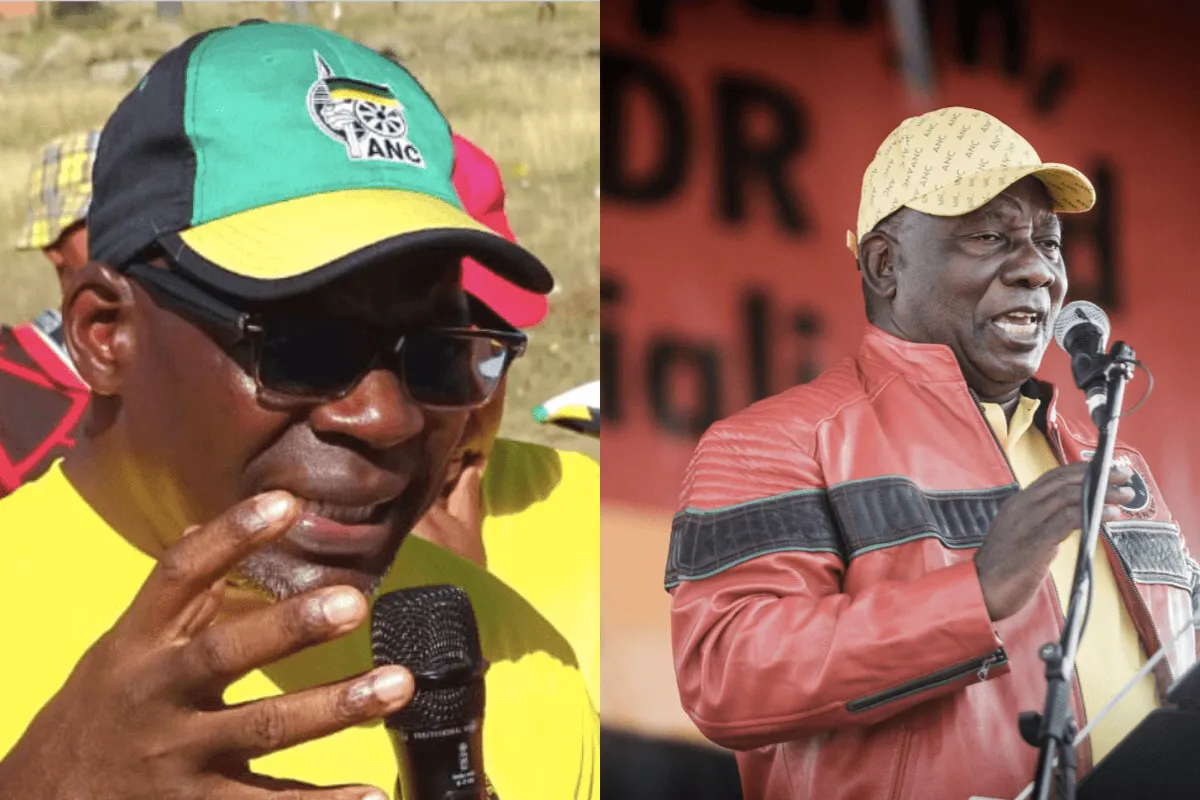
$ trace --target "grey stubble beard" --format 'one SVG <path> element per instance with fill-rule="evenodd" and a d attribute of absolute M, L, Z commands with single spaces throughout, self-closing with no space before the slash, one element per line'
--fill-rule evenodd
<path fill-rule="evenodd" d="M 229 576 L 230 581 L 237 586 L 251 591 L 267 599 L 278 601 L 287 599 L 324 586 L 325 570 L 321 567 L 297 561 L 293 563 L 282 563 L 279 554 L 259 551 L 246 557 Z M 383 575 L 372 575 L 365 587 L 358 587 L 370 601 L 375 597 L 383 581 Z"/>

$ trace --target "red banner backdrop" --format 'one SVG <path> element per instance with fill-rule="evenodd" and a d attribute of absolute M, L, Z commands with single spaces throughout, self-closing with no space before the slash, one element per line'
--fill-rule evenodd
<path fill-rule="evenodd" d="M 607 722 L 666 735 L 689 735 L 673 686 L 662 576 L 671 514 L 696 437 L 713 420 L 807 378 L 856 349 L 865 322 L 858 276 L 844 236 L 855 222 L 862 172 L 887 133 L 904 117 L 946 104 L 976 107 L 996 115 L 1027 137 L 1043 158 L 1077 165 L 1097 183 L 1099 206 L 1084 216 L 1065 217 L 1065 251 L 1072 283 L 1069 299 L 1091 299 L 1108 308 L 1116 337 L 1130 342 L 1155 374 L 1155 392 L 1139 412 L 1122 423 L 1123 437 L 1141 447 L 1195 550 L 1200 550 L 1200 500 L 1195 496 L 1200 427 L 1192 422 L 1200 384 L 1193 320 L 1200 276 L 1193 262 L 1200 191 L 1200 63 L 1190 51 L 1200 11 L 1186 3 L 962 0 L 926 3 L 937 87 L 930 100 L 914 102 L 901 72 L 887 3 L 867 0 L 706 0 L 605 0 L 603 18 L 602 246 L 604 353 L 604 715 Z M 1042 374 L 1060 383 L 1071 411 L 1084 409 L 1062 353 L 1053 349 Z M 1132 402 L 1145 388 L 1144 375 L 1128 392 Z"/>

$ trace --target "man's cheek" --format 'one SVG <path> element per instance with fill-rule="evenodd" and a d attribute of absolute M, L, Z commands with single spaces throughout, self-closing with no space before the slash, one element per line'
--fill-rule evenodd
<path fill-rule="evenodd" d="M 437 466 L 434 478 L 440 476 L 439 485 L 455 477 L 461 470 L 465 459 L 474 447 L 473 441 L 477 438 L 472 433 L 470 416 L 464 413 L 455 415 L 431 426 L 426 453 L 429 462 Z"/>

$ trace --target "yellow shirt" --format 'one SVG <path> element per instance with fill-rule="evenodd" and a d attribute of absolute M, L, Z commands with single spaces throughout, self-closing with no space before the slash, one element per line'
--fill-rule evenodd
<path fill-rule="evenodd" d="M 484 540 L 491 572 L 417 537 L 408 538 L 380 591 L 431 583 L 453 583 L 468 591 L 477 617 L 483 653 L 491 665 L 486 677 L 486 706 L 483 739 L 485 768 L 501 800 L 599 800 L 598 654 L 599 650 L 599 466 L 587 456 L 501 440 L 484 476 Z M 153 567 L 153 561 L 114 532 L 75 491 L 56 463 L 45 476 L 0 501 L 0 531 L 6 555 L 0 562 L 0 603 L 5 609 L 5 651 L 19 656 L 0 660 L 0 758 L 10 750 L 37 711 L 56 692 L 84 651 L 115 622 Z M 257 772 L 324 785 L 365 782 L 393 792 L 397 769 L 391 742 L 381 723 L 372 723 L 270 755 L 251 764 Z M 253 672 L 230 687 L 225 699 L 232 704 L 338 680 L 370 670 L 369 622 L 350 635 Z"/>
<path fill-rule="evenodd" d="M 1091 609 L 1078 651 L 1076 669 L 1087 715 L 1095 715 L 1106 706 L 1145 663 L 1147 658 L 1132 621 L 1123 604 L 1111 565 L 1104 554 L 1102 542 L 1097 548 L 1093 572 L 1094 595 Z M 999 405 L 983 403 L 984 413 L 1007 455 L 1020 486 L 1024 488 L 1059 463 L 1044 435 L 1032 424 L 1040 400 L 1022 396 L 1010 423 Z M 1157 705 L 1154 677 L 1148 674 L 1134 688 L 1092 731 L 1090 737 L 1093 763 L 1098 762 Z M 1076 529 L 1061 545 L 1050 569 L 1062 609 L 1067 609 L 1082 533 Z"/>

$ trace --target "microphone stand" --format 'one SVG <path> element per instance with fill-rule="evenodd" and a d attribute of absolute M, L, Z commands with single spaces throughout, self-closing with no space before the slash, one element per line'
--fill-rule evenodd
<path fill-rule="evenodd" d="M 1061 800 L 1074 800 L 1076 793 L 1076 756 L 1073 741 L 1077 730 L 1069 702 L 1079 642 L 1081 638 L 1092 578 L 1093 559 L 1099 536 L 1099 528 L 1125 387 L 1133 375 L 1135 353 L 1125 342 L 1115 342 L 1108 356 L 1098 358 L 1096 367 L 1086 375 L 1076 378 L 1081 389 L 1102 378 L 1106 387 L 1106 399 L 1097 422 L 1099 441 L 1084 482 L 1082 497 L 1083 531 L 1061 638 L 1042 647 L 1038 654 L 1046 664 L 1047 687 L 1043 713 L 1025 712 L 1019 715 L 1019 727 L 1023 737 L 1029 744 L 1040 748 L 1033 797 L 1037 800 L 1050 800 L 1056 762 L 1058 767 L 1058 791 L 1055 796 Z"/>

